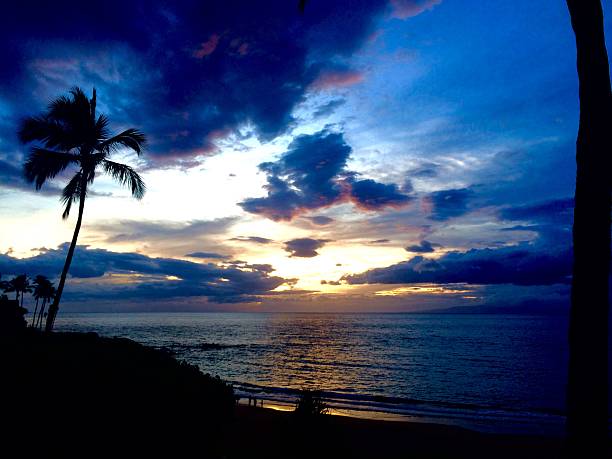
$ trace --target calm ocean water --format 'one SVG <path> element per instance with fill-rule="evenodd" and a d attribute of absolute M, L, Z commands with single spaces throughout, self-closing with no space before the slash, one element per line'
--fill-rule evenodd
<path fill-rule="evenodd" d="M 102 335 L 128 337 L 144 344 L 171 350 L 180 358 L 199 366 L 203 372 L 213 374 L 232 382 L 239 395 L 255 394 L 269 402 L 290 404 L 296 400 L 296 391 L 303 388 L 320 389 L 333 407 L 341 412 L 366 414 L 389 413 L 423 421 L 452 423 L 488 431 L 538 433 L 562 433 L 567 363 L 566 318 L 558 316 L 363 314 L 216 313 L 167 313 L 89 314 L 59 314 L 58 329 L 64 331 L 95 331 Z"/>

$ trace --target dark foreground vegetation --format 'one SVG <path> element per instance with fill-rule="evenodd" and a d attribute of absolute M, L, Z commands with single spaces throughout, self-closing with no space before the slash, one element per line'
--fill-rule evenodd
<path fill-rule="evenodd" d="M 221 457 L 222 439 L 224 431 L 234 413 L 233 389 L 221 380 L 201 373 L 196 367 L 179 362 L 165 352 L 146 347 L 127 339 L 101 337 L 93 333 L 45 333 L 29 328 L 20 333 L 6 334 L 0 338 L 0 356 L 2 364 L 2 378 L 3 418 L 9 422 L 3 433 L 7 441 L 24 453 L 42 453 L 45 458 L 58 451 L 63 456 L 90 456 L 102 453 L 115 456 L 133 452 L 136 457 L 163 452 L 183 457 L 195 447 L 199 457 Z"/>

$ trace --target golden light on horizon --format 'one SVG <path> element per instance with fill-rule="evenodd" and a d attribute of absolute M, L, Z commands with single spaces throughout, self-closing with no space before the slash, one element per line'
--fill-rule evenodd
<path fill-rule="evenodd" d="M 473 292 L 474 290 L 466 288 L 451 288 L 441 285 L 416 285 L 412 286 L 404 286 L 391 289 L 380 290 L 375 292 L 375 296 L 402 296 L 410 294 L 430 294 L 439 295 L 468 294 Z M 470 298 L 476 298 L 475 296 Z"/>

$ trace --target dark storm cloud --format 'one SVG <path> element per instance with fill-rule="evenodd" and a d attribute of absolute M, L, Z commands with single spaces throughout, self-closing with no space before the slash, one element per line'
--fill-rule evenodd
<path fill-rule="evenodd" d="M 573 216 L 574 198 L 566 198 L 547 201 L 534 204 L 504 208 L 500 212 L 500 216 L 503 220 L 524 221 L 544 223 L 571 224 Z"/>
<path fill-rule="evenodd" d="M 422 240 L 418 245 L 412 245 L 405 247 L 405 250 L 409 252 L 420 253 L 431 253 L 435 251 L 435 247 L 439 247 L 439 244 L 432 243 L 426 240 Z"/>
<path fill-rule="evenodd" d="M 411 198 L 399 190 L 397 184 L 383 184 L 370 179 L 350 181 L 351 189 L 351 196 L 354 203 L 359 207 L 366 210 L 376 210 L 388 207 L 399 207 L 409 202 Z"/>
<path fill-rule="evenodd" d="M 317 250 L 323 247 L 330 240 L 324 239 L 298 238 L 285 242 L 285 250 L 291 254 L 290 257 L 298 257 L 311 258 L 319 255 Z"/>
<path fill-rule="evenodd" d="M 566 284 L 570 282 L 572 261 L 571 251 L 547 252 L 526 244 L 517 246 L 492 249 L 473 249 L 466 252 L 450 252 L 435 260 L 417 256 L 407 261 L 383 268 L 373 269 L 360 274 L 345 276 L 344 280 L 351 284 L 381 283 L 388 284 L 437 283 L 502 284 L 537 285 Z"/>
<path fill-rule="evenodd" d="M 532 204 L 504 208 L 499 211 L 499 218 L 505 221 L 522 222 L 526 224 L 514 225 L 504 230 L 508 231 L 532 231 L 537 233 L 540 244 L 557 247 L 571 247 L 571 235 L 573 218 L 574 198 L 565 198 L 545 201 Z"/>
<path fill-rule="evenodd" d="M 311 1 L 305 14 L 298 14 L 297 2 L 284 1 L 248 2 L 233 0 L 214 2 L 111 1 L 93 4 L 67 0 L 53 2 L 13 2 L 5 6 L 0 20 L 1 60 L 9 65 L 0 66 L 0 87 L 7 96 L 6 102 L 17 112 L 42 109 L 47 100 L 33 100 L 32 87 L 40 86 L 48 97 L 64 92 L 74 84 L 98 87 L 101 106 L 118 124 L 135 124 L 151 137 L 150 152 L 166 160 L 170 157 L 186 158 L 213 150 L 215 141 L 226 136 L 245 123 L 251 123 L 261 140 L 272 139 L 293 123 L 291 112 L 303 99 L 308 88 L 327 89 L 356 82 L 362 76 L 358 70 L 338 66 L 339 62 L 361 46 L 370 34 L 375 20 L 387 8 L 384 0 L 359 0 L 351 2 L 350 13 L 342 2 Z"/>
<path fill-rule="evenodd" d="M 432 207 L 430 218 L 434 220 L 441 221 L 460 216 L 468 213 L 470 200 L 473 196 L 474 192 L 467 188 L 463 188 L 459 189 L 453 189 L 437 191 L 430 194 L 428 197 L 431 203 Z"/>
<path fill-rule="evenodd" d="M 96 285 L 78 283 L 68 289 L 69 295 L 78 296 L 81 284 L 88 290 L 87 297 L 97 294 L 106 298 L 114 293 L 121 298 L 159 298 L 204 296 L 215 302 L 239 302 L 249 300 L 255 295 L 264 295 L 287 281 L 282 278 L 270 275 L 272 268 L 268 265 L 251 265 L 247 264 L 219 266 L 211 263 L 197 263 L 169 258 L 152 258 L 138 253 L 121 253 L 100 249 L 91 249 L 84 246 L 77 246 L 69 275 L 78 279 L 98 279 L 107 274 L 121 273 L 138 274 L 146 279 L 141 282 L 136 282 L 119 285 L 113 284 L 109 290 L 104 285 L 96 289 Z M 26 273 L 30 275 L 42 274 L 54 279 L 61 271 L 65 259 L 68 243 L 56 249 L 50 249 L 29 258 L 18 259 L 6 254 L 0 255 L 0 271 L 4 274 L 15 274 Z"/>
<path fill-rule="evenodd" d="M 346 143 L 342 134 L 324 130 L 314 134 L 297 136 L 289 145 L 288 149 L 278 161 L 259 164 L 260 170 L 266 173 L 268 182 L 266 186 L 268 193 L 267 197 L 247 199 L 239 204 L 246 212 L 262 215 L 276 221 L 290 220 L 303 213 L 343 202 L 352 202 L 357 206 L 365 210 L 378 210 L 388 207 L 397 207 L 407 204 L 413 198 L 400 192 L 396 184 L 382 184 L 369 179 L 356 180 L 353 172 L 345 169 L 352 150 Z"/>

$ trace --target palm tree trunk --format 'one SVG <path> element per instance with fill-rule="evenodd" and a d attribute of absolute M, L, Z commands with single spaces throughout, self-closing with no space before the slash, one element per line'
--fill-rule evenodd
<path fill-rule="evenodd" d="M 84 173 L 85 179 L 81 185 L 81 193 L 79 203 L 79 207 L 78 216 L 73 236 L 67 255 L 55 298 L 49 309 L 46 322 L 45 331 L 50 332 L 52 331 L 57 313 L 59 309 L 59 305 L 67 276 L 74 253 L 78 237 L 82 222 L 86 192 L 86 177 Z"/>
<path fill-rule="evenodd" d="M 36 326 L 36 328 L 41 328 L 42 326 L 42 320 L 44 313 L 45 308 L 46 306 L 47 300 L 48 299 L 44 298 L 41 307 L 37 321 Z"/>
<path fill-rule="evenodd" d="M 37 297 L 35 305 L 35 311 L 34 311 L 32 319 L 31 328 L 35 327 L 34 326 L 35 321 L 38 308 L 39 303 L 39 299 Z"/>
<path fill-rule="evenodd" d="M 589 452 L 595 453 L 598 447 L 605 448 L 608 428 L 608 336 L 611 211 L 610 182 L 612 142 L 609 123 L 612 118 L 612 99 L 608 59 L 605 44 L 602 9 L 600 0 L 566 0 L 576 38 L 580 104 L 580 119 L 576 156 L 577 168 L 573 236 L 574 256 L 569 335 L 570 350 L 567 395 L 567 422 L 568 444 L 572 456 L 593 457 Z"/>

